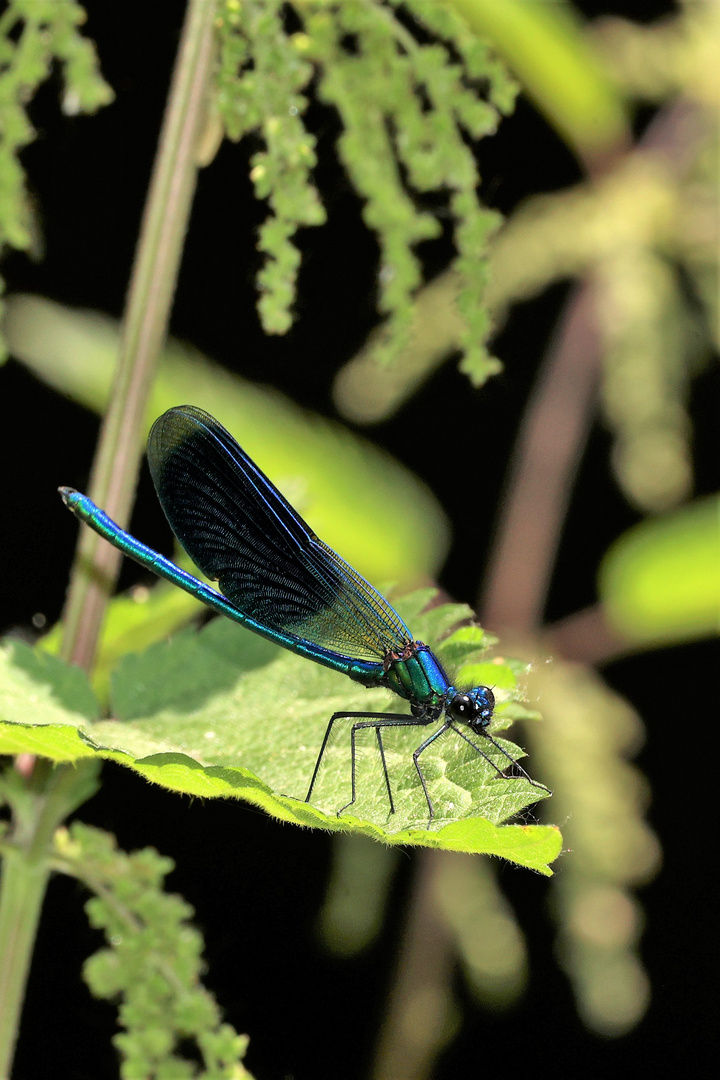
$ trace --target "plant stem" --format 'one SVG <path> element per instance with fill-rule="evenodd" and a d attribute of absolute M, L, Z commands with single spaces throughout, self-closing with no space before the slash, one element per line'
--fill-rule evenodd
<path fill-rule="evenodd" d="M 140 462 L 142 433 L 156 364 L 166 333 L 198 169 L 196 153 L 203 127 L 212 68 L 214 20 L 217 0 L 189 0 L 128 292 L 116 378 L 100 437 L 90 484 L 91 497 L 123 524 L 128 520 Z M 13 813 L 11 844 L 6 845 L 0 899 L 0 1080 L 9 1076 L 35 936 L 49 873 L 50 846 L 55 828 L 94 790 L 97 763 L 54 768 L 40 759 L 28 780 L 17 774 L 8 785 Z M 64 658 L 88 670 L 92 667 L 108 596 L 119 570 L 119 554 L 90 530 L 81 530 L 65 613 Z"/>
<path fill-rule="evenodd" d="M 595 405 L 600 373 L 600 340 L 594 322 L 593 284 L 584 283 L 568 303 L 564 317 L 548 353 L 527 407 L 513 454 L 508 485 L 509 496 L 501 508 L 494 549 L 488 565 L 486 594 L 479 606 L 483 624 L 498 630 L 533 631 L 540 624 L 562 529 L 573 488 L 573 481 L 587 438 Z"/>
<path fill-rule="evenodd" d="M 601 340 L 595 321 L 592 278 L 589 274 L 569 299 L 526 409 L 513 456 L 494 547 L 486 573 L 485 592 L 478 605 L 482 623 L 496 630 L 533 633 L 542 625 L 546 595 L 553 570 L 576 469 L 583 453 L 595 408 L 601 373 Z M 659 113 L 634 149 L 634 156 L 653 159 L 674 177 L 682 177 L 692 163 L 703 130 L 695 108 L 678 104 Z M 573 658 L 592 662 L 596 648 L 600 657 L 610 645 L 600 620 L 584 625 L 587 659 L 579 653 L 576 641 Z M 603 636 L 595 647 L 588 635 L 593 627 Z"/>
<path fill-rule="evenodd" d="M 2 958 L 0 969 L 0 1080 L 8 1080 L 18 1031 L 18 1023 L 41 909 L 49 873 L 46 862 L 30 864 L 21 852 L 6 850 L 4 855 L 2 881 L 0 888 L 0 954 Z"/>
<path fill-rule="evenodd" d="M 148 401 L 160 351 L 165 339 L 198 169 L 196 153 L 204 123 L 212 65 L 215 0 L 189 0 L 127 297 L 116 376 L 100 436 L 89 487 L 90 497 L 124 527 L 128 521 L 139 468 Z M 89 670 L 93 661 L 108 598 L 118 572 L 121 555 L 90 529 L 83 529 L 80 534 L 65 613 L 64 658 Z"/>
<path fill-rule="evenodd" d="M 10 769 L 4 779 L 4 793 L 13 810 L 13 826 L 8 842 L 3 844 L 3 870 L 0 885 L 0 1080 L 9 1080 L 19 1021 L 39 918 L 50 870 L 49 855 L 54 832 L 61 821 L 96 790 L 99 762 L 83 762 L 77 769 L 67 765 L 55 768 L 45 759 L 37 763 L 29 781 Z"/>
<path fill-rule="evenodd" d="M 433 1061 L 448 1038 L 451 1026 L 449 1021 L 451 1013 L 450 980 L 453 962 L 450 935 L 447 924 L 438 907 L 436 896 L 436 881 L 447 853 L 427 850 L 416 862 L 416 875 L 409 903 L 392 994 L 379 1040 L 372 1076 L 374 1080 L 423 1080 L 429 1075 Z"/>

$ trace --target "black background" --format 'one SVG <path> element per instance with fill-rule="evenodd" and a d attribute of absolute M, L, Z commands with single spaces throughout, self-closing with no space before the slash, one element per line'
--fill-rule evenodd
<path fill-rule="evenodd" d="M 331 856 L 331 837 L 282 825 L 244 804 L 192 801 L 149 786 L 131 772 L 107 765 L 102 790 L 81 810 L 82 819 L 114 832 L 125 849 L 151 844 L 177 861 L 168 885 L 191 901 L 206 937 L 209 984 L 234 1027 L 251 1034 L 248 1064 L 259 1080 L 359 1078 L 366 1074 L 386 998 L 415 858 L 404 856 L 381 940 L 361 958 L 341 962 L 321 952 L 314 932 Z M 605 674 L 644 716 L 649 738 L 639 760 L 654 785 L 651 821 L 664 843 L 665 866 L 643 896 L 649 917 L 641 951 L 654 986 L 652 1008 L 635 1033 L 614 1041 L 588 1035 L 577 1018 L 570 989 L 555 965 L 545 879 L 504 866 L 500 877 L 528 936 L 532 974 L 527 996 L 513 1013 L 493 1017 L 469 1004 L 456 1041 L 441 1055 L 435 1074 L 440 1080 L 503 1071 L 595 1077 L 666 1074 L 703 1056 L 717 1022 L 709 986 L 717 914 L 709 903 L 707 841 L 714 809 L 715 755 L 705 755 L 704 721 L 717 717 L 714 645 L 700 644 L 615 663 Z M 246 377 L 278 387 L 300 403 L 328 416 L 333 372 L 360 347 L 372 325 L 377 248 L 360 221 L 358 201 L 331 156 L 336 126 L 331 114 L 314 107 L 309 118 L 320 139 L 319 185 L 331 218 L 327 228 L 305 231 L 296 326 L 284 339 L 264 338 L 254 310 L 255 231 L 265 212 L 253 202 L 247 174 L 248 146 L 227 146 L 201 175 L 172 318 L 172 331 Z M 87 29 L 118 99 L 92 119 L 60 114 L 56 78 L 43 88 L 31 110 L 39 137 L 23 156 L 41 218 L 47 252 L 39 264 L 14 254 L 5 263 L 8 291 L 29 291 L 120 317 L 184 5 L 136 0 L 122 4 L 90 3 Z M 561 286 L 516 310 L 495 345 L 506 371 L 477 394 L 449 364 L 394 418 L 371 435 L 430 483 L 453 520 L 456 540 L 440 582 L 453 597 L 474 602 L 489 544 L 492 514 L 519 419 L 566 289 Z M 84 487 L 97 433 L 98 419 L 52 393 L 12 361 L 2 370 L 3 552 L 3 626 L 24 629 L 39 611 L 52 623 L 60 612 L 77 529 L 55 495 L 58 483 Z M 94 1080 L 116 1075 L 113 1007 L 92 1000 L 80 977 L 81 962 L 101 941 L 87 926 L 80 886 L 60 877 L 49 886 L 16 1062 L 15 1080 L 49 1076 Z M 608 463 L 609 438 L 599 423 L 590 439 L 563 538 L 546 617 L 556 619 L 593 602 L 597 561 L 613 538 L 636 520 L 613 482 Z M 515 114 L 479 152 L 488 202 L 509 213 L 527 194 L 571 184 L 581 176 L 572 156 L 522 98 Z M 718 373 L 708 372 L 694 386 L 697 486 L 700 495 L 718 488 L 717 456 L 712 439 L 718 401 Z M 471 462 L 479 440 L 497 466 L 483 479 L 488 493 L 482 505 L 466 505 L 464 480 L 447 461 L 448 441 Z M 170 538 L 144 473 L 134 522 L 141 538 L 168 551 Z M 643 18 L 669 10 L 670 5 L 621 2 L 581 6 Z M 427 250 L 429 272 L 439 269 L 447 253 L 439 243 Z M 139 569 L 125 565 L 122 586 L 139 579 Z"/>

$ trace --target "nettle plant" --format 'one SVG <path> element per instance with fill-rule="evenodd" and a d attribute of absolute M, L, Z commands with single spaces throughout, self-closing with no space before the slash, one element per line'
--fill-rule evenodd
<path fill-rule="evenodd" d="M 425 772 L 440 810 L 431 824 L 412 764 L 413 729 L 385 742 L 398 812 L 389 816 L 383 780 L 370 746 L 359 749 L 362 794 L 350 814 L 336 815 L 348 799 L 348 747 L 338 738 L 329 749 L 315 804 L 302 801 L 328 717 L 333 711 L 368 709 L 368 691 L 220 619 L 164 639 L 198 612 L 192 600 L 159 585 L 142 606 L 122 596 L 111 601 L 100 633 L 115 558 L 95 537 L 83 536 L 63 623 L 33 648 L 13 639 L 0 652 L 0 750 L 8 759 L 0 789 L 10 815 L 2 836 L 3 873 L 0 903 L 0 1074 L 9 1074 L 24 987 L 45 888 L 50 873 L 69 873 L 89 889 L 88 917 L 106 935 L 107 946 L 88 960 L 83 973 L 94 995 L 120 1001 L 118 1046 L 123 1077 L 242 1077 L 246 1040 L 220 1019 L 218 1007 L 200 982 L 202 943 L 186 903 L 162 890 L 171 863 L 150 849 L 126 856 L 111 836 L 67 818 L 98 788 L 102 760 L 118 761 L 171 791 L 206 797 L 242 798 L 281 820 L 400 844 L 497 855 L 545 874 L 560 849 L 560 834 L 551 826 L 508 824 L 543 794 L 521 778 L 506 780 L 459 739 L 428 750 Z M 477 386 L 498 367 L 485 348 L 489 320 L 482 304 L 488 237 L 499 221 L 478 202 L 474 142 L 492 132 L 513 103 L 516 85 L 454 4 L 431 0 L 293 0 L 190 0 L 124 321 L 119 370 L 93 473 L 91 496 L 122 521 L 128 517 L 146 414 L 157 356 L 166 328 L 198 161 L 197 146 L 252 137 L 250 178 L 269 211 L 257 237 L 265 261 L 258 274 L 259 314 L 266 333 L 283 333 L 290 327 L 300 255 L 293 238 L 300 227 L 322 225 L 326 214 L 312 178 L 317 142 L 303 122 L 311 95 L 340 118 L 337 155 L 363 202 L 363 215 L 379 244 L 378 303 L 385 320 L 381 353 L 388 361 L 406 342 L 422 268 L 416 246 L 451 225 L 456 252 L 453 305 L 461 330 L 462 368 Z M 62 72 L 65 112 L 92 112 L 112 100 L 90 41 L 80 33 L 84 10 L 72 0 L 11 0 L 0 20 L 0 98 L 5 119 L 0 147 L 0 238 L 7 247 L 31 249 L 35 224 L 17 153 L 35 137 L 24 108 L 51 70 Z M 519 718 L 536 718 L 522 698 L 527 663 L 502 657 L 466 606 L 438 603 L 432 589 L 397 598 L 398 612 L 449 668 L 456 686 L 494 686 L 493 736 Z M 160 398 L 184 399 L 187 357 L 158 381 Z M 376 691 L 372 708 L 393 708 L 388 691 Z M 376 482 L 393 487 L 393 469 L 384 463 Z M 226 383 L 206 377 L 212 391 L 227 398 Z M 267 700 L 278 702 L 272 727 L 267 726 Z M 523 756 L 517 745 L 499 740 L 511 758 Z M 189 1041 L 196 1047 L 195 1061 L 183 1055 Z"/>

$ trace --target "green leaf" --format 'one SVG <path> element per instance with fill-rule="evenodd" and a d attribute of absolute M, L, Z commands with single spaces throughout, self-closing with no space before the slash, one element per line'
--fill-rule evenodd
<path fill-rule="evenodd" d="M 550 851 L 559 852 L 560 835 L 548 827 L 502 824 L 545 795 L 522 778 L 500 778 L 491 764 L 450 732 L 422 754 L 423 770 L 430 787 L 436 815 L 430 828 L 426 803 L 412 761 L 412 753 L 430 731 L 413 727 L 386 732 L 384 742 L 397 813 L 391 814 L 372 732 L 358 733 L 358 797 L 351 812 L 338 813 L 350 800 L 349 722 L 340 725 L 327 750 L 310 806 L 304 800 L 329 718 L 334 711 L 398 710 L 398 699 L 386 690 L 369 691 L 340 675 L 277 648 L 227 620 L 217 619 L 198 632 L 189 631 L 121 662 L 112 681 L 113 719 L 80 724 L 78 715 L 68 714 L 66 723 L 38 729 L 28 720 L 0 726 L 0 752 L 15 752 L 32 739 L 34 751 L 67 759 L 93 753 L 129 766 L 147 778 L 170 789 L 205 797 L 241 797 L 283 820 L 336 831 L 353 830 L 384 842 L 497 854 L 547 873 Z M 411 620 L 421 639 L 432 641 L 431 628 L 465 617 L 467 608 L 443 605 Z M 397 604 L 405 619 L 427 600 L 426 591 Z M 482 749 L 503 769 L 508 760 L 489 741 Z M 516 690 L 498 691 L 500 707 L 520 697 Z M 511 757 L 522 757 L 520 749 L 505 740 L 497 740 Z M 48 749 L 38 749 L 46 736 Z"/>
<path fill-rule="evenodd" d="M 137 586 L 125 594 L 117 595 L 109 602 L 91 680 L 93 689 L 102 705 L 108 705 L 111 674 L 121 657 L 130 652 L 138 652 L 167 637 L 207 610 L 198 600 L 167 582 L 159 581 L 151 587 Z M 59 622 L 38 643 L 38 649 L 57 655 L 61 648 L 63 628 Z M 176 561 L 192 572 L 192 567 L 186 556 Z"/>
<path fill-rule="evenodd" d="M 66 724 L 70 715 L 78 726 L 84 721 L 96 719 L 99 715 L 99 706 L 84 672 L 46 653 L 34 650 L 20 641 L 10 641 L 0 648 L 0 716 L 3 720 L 15 723 Z"/>
<path fill-rule="evenodd" d="M 640 524 L 622 536 L 608 551 L 600 568 L 599 590 L 607 617 L 614 629 L 629 641 L 645 645 L 680 643 L 720 633 L 720 497 L 713 497 L 697 501 L 680 511 Z"/>

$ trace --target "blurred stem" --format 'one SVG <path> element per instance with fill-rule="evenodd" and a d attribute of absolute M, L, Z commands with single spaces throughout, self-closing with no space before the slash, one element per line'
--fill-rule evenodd
<path fill-rule="evenodd" d="M 143 219 L 123 319 L 119 358 L 109 406 L 103 422 L 89 485 L 89 496 L 124 527 L 128 521 L 138 475 L 147 406 L 160 351 L 165 339 L 198 169 L 195 155 L 203 127 L 212 66 L 215 0 L 189 0 Z M 118 574 L 121 555 L 90 529 L 81 529 L 64 617 L 65 631 L 62 654 L 65 659 L 88 670 L 92 664 L 108 598 Z"/>
<path fill-rule="evenodd" d="M 18 1025 L 37 928 L 50 869 L 45 862 L 31 864 L 20 852 L 6 851 L 3 858 L 3 869 L 0 893 L 0 1078 L 9 1078 L 18 1032 Z"/>
<path fill-rule="evenodd" d="M 558 546 L 576 472 L 590 428 L 600 373 L 600 341 L 594 322 L 592 287 L 588 282 L 578 289 L 568 304 L 560 328 L 544 362 L 521 425 L 510 468 L 509 497 L 503 502 L 494 547 L 489 561 L 486 591 L 480 606 L 483 624 L 498 630 L 530 631 L 540 625 Z"/>
<path fill-rule="evenodd" d="M 621 638 L 608 623 L 601 605 L 596 605 L 577 612 L 545 628 L 544 636 L 552 653 L 562 656 L 566 660 L 599 666 L 627 656 L 643 648 Z"/>
<path fill-rule="evenodd" d="M 426 851 L 416 860 L 416 874 L 408 909 L 404 934 L 400 948 L 396 978 L 380 1037 L 372 1075 L 374 1080 L 422 1080 L 430 1074 L 432 1063 L 450 1034 L 450 1000 L 449 987 L 452 964 L 451 942 L 446 923 L 436 903 L 435 881 L 446 853 Z"/>
<path fill-rule="evenodd" d="M 600 377 L 601 340 L 595 324 L 592 281 L 589 277 L 570 297 L 528 403 L 511 462 L 506 493 L 487 570 L 485 592 L 478 605 L 482 623 L 500 631 L 533 632 L 540 626 L 576 470 L 583 455 L 594 412 Z M 661 159 L 664 167 L 680 177 L 692 163 L 701 133 L 698 110 L 681 103 L 660 112 L 646 131 L 633 153 Z M 576 642 L 575 659 L 590 662 L 611 647 L 604 639 L 595 645 L 587 634 L 593 627 L 604 636 L 601 621 L 585 622 L 587 658 L 579 655 Z"/>

